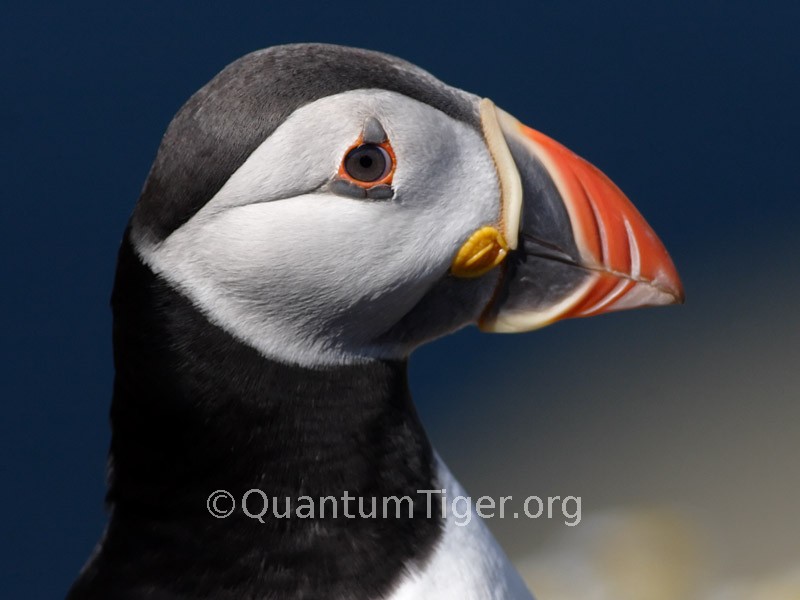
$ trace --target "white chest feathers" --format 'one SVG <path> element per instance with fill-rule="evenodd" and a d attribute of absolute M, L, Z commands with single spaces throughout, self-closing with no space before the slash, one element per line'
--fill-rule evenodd
<path fill-rule="evenodd" d="M 444 532 L 432 554 L 423 565 L 412 569 L 389 596 L 387 600 L 533 600 L 533 596 L 514 567 L 480 517 L 475 516 L 464 524 L 460 524 L 451 514 L 447 514 Z M 440 489 L 445 489 L 448 498 L 466 497 L 466 493 L 441 460 L 438 458 L 438 480 Z"/>

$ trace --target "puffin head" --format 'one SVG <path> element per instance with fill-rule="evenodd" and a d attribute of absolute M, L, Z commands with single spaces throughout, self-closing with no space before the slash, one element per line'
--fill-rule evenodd
<path fill-rule="evenodd" d="M 153 272 L 187 297 L 211 322 L 271 358 L 304 365 L 342 364 L 372 359 L 403 358 L 422 343 L 475 322 L 485 331 L 511 332 L 531 330 L 564 318 L 682 301 L 683 293 L 676 270 L 658 238 L 621 191 L 601 172 L 548 137 L 525 126 L 487 100 L 448 86 L 412 64 L 380 53 L 329 45 L 301 44 L 273 48 L 249 54 L 228 66 L 184 105 L 167 130 L 131 222 L 128 236 L 138 256 Z"/>

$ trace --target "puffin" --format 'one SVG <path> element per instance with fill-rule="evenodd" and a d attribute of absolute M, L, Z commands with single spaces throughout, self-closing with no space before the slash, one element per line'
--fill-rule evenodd
<path fill-rule="evenodd" d="M 524 599 L 533 596 L 480 517 L 460 524 L 430 490 L 467 496 L 431 445 L 411 399 L 407 377 L 407 357 L 418 346 L 472 324 L 487 332 L 527 332 L 565 318 L 590 316 L 623 309 L 681 303 L 685 295 L 676 269 L 661 241 L 625 195 L 599 169 L 483 98 L 445 84 L 414 64 L 380 52 L 323 44 L 290 44 L 253 52 L 227 66 L 183 105 L 168 127 L 121 241 L 112 295 L 114 376 L 106 505 L 110 516 L 101 539 L 68 593 L 68 600 Z M 284 513 L 283 499 L 343 497 L 405 502 L 401 509 L 376 516 L 318 511 L 305 519 Z M 281 511 L 259 511 L 264 500 L 274 501 Z"/>

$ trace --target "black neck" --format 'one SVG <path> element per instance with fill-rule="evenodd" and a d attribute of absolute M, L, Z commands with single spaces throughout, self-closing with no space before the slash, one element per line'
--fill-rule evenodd
<path fill-rule="evenodd" d="M 116 379 L 112 407 L 111 474 L 108 501 L 114 511 L 102 553 L 82 578 L 86 590 L 116 590 L 145 583 L 161 591 L 165 597 L 214 598 L 272 597 L 267 592 L 280 592 L 280 598 L 374 597 L 387 591 L 410 561 L 423 560 L 440 534 L 440 522 L 425 518 L 424 498 L 415 491 L 435 488 L 434 458 L 408 392 L 405 361 L 379 361 L 353 366 L 306 368 L 269 360 L 208 321 L 190 302 L 142 264 L 126 238 L 121 250 L 113 298 Z M 280 519 L 265 514 L 263 524 L 246 517 L 239 509 L 226 519 L 216 519 L 207 512 L 206 500 L 213 490 L 225 489 L 238 499 L 253 487 L 264 491 L 270 498 L 343 496 L 377 498 L 411 496 L 416 517 Z"/>

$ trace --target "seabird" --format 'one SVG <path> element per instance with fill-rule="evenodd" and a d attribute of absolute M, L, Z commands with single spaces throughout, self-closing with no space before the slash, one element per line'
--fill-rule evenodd
<path fill-rule="evenodd" d="M 433 449 L 408 394 L 407 358 L 417 346 L 473 323 L 486 332 L 530 331 L 560 319 L 683 301 L 679 275 L 659 239 L 622 192 L 600 171 L 548 137 L 524 125 L 488 100 L 449 86 L 408 62 L 378 52 L 321 44 L 295 44 L 255 52 L 233 62 L 190 98 L 170 123 L 122 240 L 112 298 L 115 372 L 107 502 L 111 516 L 102 539 L 70 591 L 68 599 L 364 599 L 520 599 L 532 596 L 480 517 L 461 527 L 437 507 L 427 516 L 425 490 L 445 490 L 449 498 L 465 494 Z M 408 497 L 412 511 L 375 518 L 247 516 L 241 499 L 252 489 L 269 498 L 355 497 L 379 500 Z M 224 519 L 209 513 L 210 493 L 228 492 L 236 509 Z"/>

